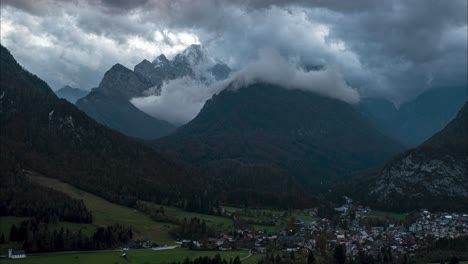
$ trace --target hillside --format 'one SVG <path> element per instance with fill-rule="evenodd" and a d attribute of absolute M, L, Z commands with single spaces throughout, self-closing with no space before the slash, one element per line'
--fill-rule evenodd
<path fill-rule="evenodd" d="M 168 134 L 175 129 L 171 124 L 165 121 L 158 120 L 150 116 L 137 108 L 126 99 L 118 96 L 105 95 L 100 90 L 94 90 L 87 96 L 76 103 L 77 107 L 98 122 L 131 137 L 146 139 L 155 139 Z"/>
<path fill-rule="evenodd" d="M 163 200 L 173 203 L 183 200 L 184 195 L 188 196 L 203 184 L 203 178 L 181 166 L 161 156 L 153 150 L 134 141 L 97 123 L 66 100 L 58 99 L 46 83 L 19 66 L 8 50 L 1 46 L 1 66 L 0 121 L 1 126 L 0 145 L 2 150 L 8 149 L 11 157 L 19 161 L 18 166 L 38 172 L 49 177 L 60 179 L 77 187 L 119 204 L 132 205 L 136 199 L 141 199 L 159 202 Z"/>
<path fill-rule="evenodd" d="M 206 102 L 205 106 L 195 118 L 172 134 L 155 142 L 157 148 L 199 167 L 211 174 L 212 178 L 225 181 L 232 191 L 255 188 L 258 192 L 268 190 L 280 193 L 292 189 L 328 190 L 332 181 L 345 178 L 354 170 L 366 168 L 374 166 L 402 150 L 400 145 L 384 136 L 370 125 L 364 118 L 349 105 L 341 101 L 319 96 L 313 93 L 296 90 L 289 90 L 269 84 L 256 84 L 234 91 L 227 89 Z"/>
<path fill-rule="evenodd" d="M 385 163 L 382 167 L 366 173 L 357 179 L 355 192 L 356 196 L 372 205 L 383 208 L 402 211 L 420 208 L 427 208 L 439 210 L 462 210 L 468 208 L 468 117 L 468 104 L 466 103 L 457 115 L 446 127 L 419 146 L 404 153 Z M 363 192 L 362 188 L 366 188 L 367 192 Z"/>

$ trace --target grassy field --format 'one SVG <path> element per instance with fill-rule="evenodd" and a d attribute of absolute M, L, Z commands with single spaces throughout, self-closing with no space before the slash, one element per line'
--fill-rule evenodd
<path fill-rule="evenodd" d="M 133 209 L 115 204 L 105 200 L 99 197 L 78 189 L 70 185 L 57 180 L 35 174 L 33 175 L 28 175 L 30 180 L 39 184 L 58 190 L 67 194 L 74 198 L 83 200 L 87 208 L 92 212 L 94 225 L 102 226 L 111 225 L 117 222 L 130 227 L 134 230 L 134 239 L 148 239 L 163 244 L 174 244 L 174 240 L 169 236 L 168 231 L 172 226 L 171 224 L 155 222 L 146 215 Z"/>
<path fill-rule="evenodd" d="M 148 249 L 143 249 L 141 250 L 132 250 L 128 252 L 128 260 L 121 257 L 121 252 L 97 252 L 65 254 L 56 254 L 37 256 L 29 256 L 28 258 L 19 260 L 1 260 L 1 263 L 28 264 L 41 264 L 45 263 L 50 264 L 61 264 L 65 263 L 70 264 L 91 264 L 95 263 L 104 264 L 121 264 L 125 263 L 140 264 L 158 264 L 181 261 L 181 262 L 186 258 L 192 259 L 194 258 L 206 256 L 213 256 L 219 253 L 221 257 L 228 260 L 237 256 L 241 258 L 246 257 L 249 253 L 246 251 L 234 251 L 230 252 L 210 251 L 190 251 L 186 249 L 175 249 L 171 250 L 155 251 Z M 245 263 L 250 264 L 246 259 Z M 252 262 L 251 264 L 257 263 L 256 262 Z"/>
<path fill-rule="evenodd" d="M 287 211 L 289 210 L 266 209 L 247 209 L 232 207 L 223 207 L 227 212 L 234 213 L 238 212 L 242 215 L 247 213 L 253 216 L 242 216 L 238 218 L 246 221 L 250 220 L 261 221 L 271 221 L 271 216 L 279 216 L 280 221 L 276 222 L 274 226 L 268 225 L 261 225 L 257 224 L 253 225 L 256 230 L 271 232 L 279 231 L 285 227 L 289 221 L 293 219 L 305 221 L 313 221 L 319 219 L 309 215 L 307 209 L 301 210 L 295 210 Z"/>
<path fill-rule="evenodd" d="M 372 211 L 369 213 L 369 217 L 373 218 L 384 219 L 391 219 L 400 220 L 404 220 L 407 214 L 403 213 L 398 213 L 388 212 L 376 210 L 377 211 Z"/>
<path fill-rule="evenodd" d="M 148 202 L 142 202 L 147 206 L 151 206 L 157 209 L 163 207 L 165 215 L 178 218 L 180 220 L 185 218 L 190 219 L 195 217 L 206 221 L 208 225 L 210 225 L 219 229 L 222 229 L 226 227 L 232 226 L 233 220 L 229 218 L 219 216 L 202 214 L 198 213 L 190 212 L 185 211 L 179 208 L 168 206 L 163 206 Z"/>

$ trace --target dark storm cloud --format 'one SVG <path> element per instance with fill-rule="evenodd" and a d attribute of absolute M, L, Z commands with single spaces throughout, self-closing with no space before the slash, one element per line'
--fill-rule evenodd
<path fill-rule="evenodd" d="M 123 10 L 127 11 L 131 9 L 139 8 L 143 6 L 148 3 L 148 0 L 134 0 L 130 1 L 126 0 L 97 0 L 96 3 L 100 3 L 107 7 Z"/>
<path fill-rule="evenodd" d="M 57 85 L 71 73 L 76 73 L 68 77 L 81 86 L 94 84 L 111 64 L 117 62 L 126 63 L 128 67 L 146 57 L 150 60 L 160 52 L 173 53 L 182 49 L 190 38 L 183 34 L 194 35 L 216 55 L 238 69 L 250 63 L 261 49 L 273 48 L 289 60 L 304 64 L 330 65 L 340 70 L 346 80 L 364 96 L 385 96 L 398 103 L 432 87 L 466 86 L 467 56 L 467 0 L 441 1 L 437 0 L 417 1 L 397 0 L 393 1 L 369 0 L 344 1 L 338 0 L 300 0 L 292 1 L 270 0 L 208 0 L 202 1 L 180 0 L 146 0 L 128 1 L 120 0 L 60 1 L 56 0 L 20 1 L 2 0 L 2 10 L 17 32 L 2 33 L 2 42 L 15 46 L 15 53 L 25 59 L 25 66 L 39 69 L 33 63 L 39 59 L 26 60 L 34 49 L 45 54 L 38 57 L 49 58 L 48 62 L 57 74 L 42 76 Z M 29 33 L 45 42 L 37 46 L 27 39 Z M 59 80 L 53 76 L 63 76 Z"/>

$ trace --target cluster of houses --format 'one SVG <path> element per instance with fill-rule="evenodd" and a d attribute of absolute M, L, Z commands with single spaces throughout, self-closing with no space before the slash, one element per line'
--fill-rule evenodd
<path fill-rule="evenodd" d="M 431 236 L 435 238 L 455 238 L 467 235 L 468 225 L 468 214 L 445 213 L 441 213 L 433 214 L 426 210 L 423 210 L 420 214 L 420 218 L 414 223 L 409 226 L 409 231 L 413 233 L 417 239 L 423 240 L 426 236 Z"/>
<path fill-rule="evenodd" d="M 206 241 L 187 241 L 199 247 L 215 248 L 219 250 L 232 250 L 238 248 L 250 248 L 252 253 L 265 253 L 273 250 L 296 251 L 306 253 L 311 250 L 318 251 L 329 251 L 339 244 L 343 245 L 346 249 L 347 254 L 351 257 L 356 257 L 361 254 L 370 255 L 377 259 L 382 258 L 384 254 L 391 255 L 394 259 L 402 258 L 404 254 L 412 255 L 415 251 L 427 245 L 426 240 L 429 236 L 433 239 L 444 238 L 454 238 L 462 236 L 468 236 L 468 214 L 452 214 L 442 213 L 432 214 L 425 209 L 418 214 L 415 222 L 405 226 L 404 221 L 395 219 L 381 219 L 376 226 L 368 225 L 377 221 L 368 221 L 371 217 L 372 210 L 368 207 L 358 206 L 353 206 L 351 199 L 346 197 L 346 203 L 342 206 L 334 209 L 339 213 L 339 222 L 328 219 L 319 219 L 308 221 L 297 220 L 279 232 L 265 232 L 247 229 L 236 230 L 234 234 L 221 233 L 217 238 L 210 238 Z M 315 217 L 316 211 L 311 210 L 310 215 Z"/>

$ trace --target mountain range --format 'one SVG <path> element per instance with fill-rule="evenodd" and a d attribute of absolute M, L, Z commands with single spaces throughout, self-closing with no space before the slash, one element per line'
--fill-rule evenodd
<path fill-rule="evenodd" d="M 128 136 L 149 140 L 158 138 L 168 134 L 174 130 L 174 126 L 166 121 L 157 119 L 145 113 L 130 103 L 130 99 L 146 95 L 149 93 L 160 94 L 164 82 L 186 76 L 207 82 L 227 78 L 231 69 L 226 65 L 207 56 L 200 45 L 191 45 L 181 53 L 176 55 L 173 60 L 168 60 L 162 53 L 152 62 L 145 60 L 135 66 L 133 71 L 118 63 L 106 72 L 98 87 L 94 89 L 86 96 L 76 103 L 77 107 L 99 122 Z"/>
<path fill-rule="evenodd" d="M 405 211 L 423 207 L 441 210 L 466 208 L 468 188 L 467 183 L 467 105 L 450 121 L 450 113 L 455 106 L 448 106 L 451 99 L 457 105 L 459 101 L 448 95 L 440 102 L 435 99 L 439 91 L 434 90 L 435 96 L 424 95 L 397 110 L 387 103 L 365 101 L 356 106 L 313 93 L 260 82 L 243 87 L 228 86 L 209 100 L 193 120 L 176 129 L 167 122 L 154 119 L 131 104 L 129 99 L 151 92 L 157 94 L 164 86 L 158 86 L 157 80 L 164 81 L 178 74 L 208 82 L 228 76 L 231 69 L 218 62 L 208 67 L 196 63 L 207 60 L 197 45 L 190 47 L 170 61 L 161 56 L 151 63 L 151 68 L 167 73 L 164 78 L 156 78 L 145 61 L 136 66 L 134 72 L 117 63 L 106 73 L 99 85 L 74 105 L 66 100 L 58 98 L 46 83 L 20 66 L 7 49 L 1 46 L 1 61 L 0 119 L 1 123 L 0 143 L 2 164 L 14 162 L 16 167 L 33 171 L 62 180 L 82 189 L 121 204 L 132 205 L 138 200 L 145 200 L 208 212 L 212 210 L 206 208 L 221 203 L 249 206 L 294 207 L 309 207 L 319 204 L 317 193 L 348 194 L 375 207 L 399 211 Z M 449 122 L 446 127 L 418 146 L 406 151 L 396 135 L 383 126 L 377 126 L 377 120 L 403 120 L 395 117 L 415 111 L 413 118 L 424 115 L 423 124 Z M 127 137 L 114 130 L 124 131 L 128 136 L 150 139 L 160 138 L 145 144 Z M 445 111 L 424 113 L 431 101 Z M 345 182 L 345 190 L 335 187 L 335 182 Z M 430 115 L 436 115 L 435 121 L 430 119 Z M 406 127 L 398 123 L 394 126 Z"/>
<path fill-rule="evenodd" d="M 129 206 L 133 206 L 137 200 L 142 200 L 176 206 L 189 210 L 207 213 L 213 213 L 213 207 L 221 201 L 238 201 L 238 193 L 230 192 L 230 186 L 219 186 L 202 171 L 163 155 L 138 141 L 127 137 L 98 123 L 68 101 L 58 98 L 46 83 L 20 66 L 6 48 L 1 45 L 1 76 L 2 80 L 0 90 L 0 134 L 1 164 L 10 164 L 14 161 L 14 167 L 36 172 L 49 177 L 59 179 L 76 187 L 104 198 L 110 201 Z M 268 204 L 280 207 L 294 207 L 314 204 L 316 201 L 312 195 L 303 191 L 300 186 L 294 185 L 285 192 L 272 192 L 259 193 L 254 190 L 243 190 L 242 203 L 247 204 Z M 16 174 L 7 173 L 8 178 Z"/>

